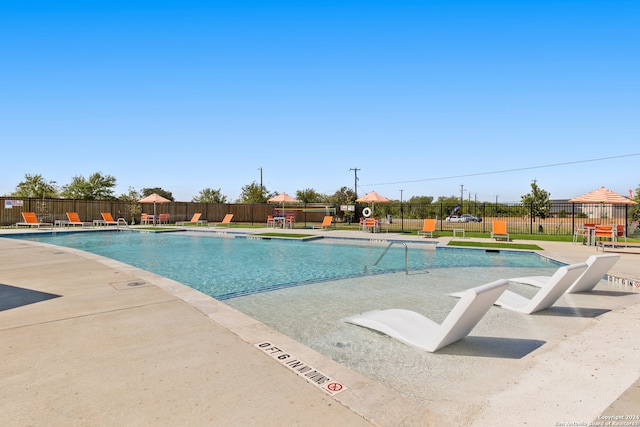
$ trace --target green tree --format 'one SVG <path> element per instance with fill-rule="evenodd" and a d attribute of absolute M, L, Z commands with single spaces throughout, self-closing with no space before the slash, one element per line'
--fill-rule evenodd
<path fill-rule="evenodd" d="M 422 205 L 429 205 L 433 203 L 433 197 L 431 196 L 412 196 L 408 201 L 409 204 Z"/>
<path fill-rule="evenodd" d="M 347 187 L 342 187 L 332 195 L 328 197 L 328 201 L 336 205 L 355 204 L 355 192 L 351 189 Z"/>
<path fill-rule="evenodd" d="M 640 204 L 636 205 L 630 205 L 628 210 L 628 214 L 629 218 L 632 222 L 639 221 L 640 221 Z M 635 198 L 631 199 L 637 202 L 640 203 L 640 186 L 636 188 Z M 635 229 L 640 231 L 640 226 Z"/>
<path fill-rule="evenodd" d="M 303 203 L 319 203 L 323 201 L 326 197 L 318 192 L 311 188 L 307 189 L 301 190 L 296 191 L 296 199 Z"/>
<path fill-rule="evenodd" d="M 126 214 L 125 219 L 127 219 L 130 224 L 134 222 L 134 218 L 139 217 L 142 211 L 141 205 L 137 202 L 142 198 L 141 193 L 136 190 L 132 187 L 129 187 L 127 193 L 119 196 L 118 199 L 126 202 Z"/>
<path fill-rule="evenodd" d="M 530 209 L 531 215 L 535 218 L 544 219 L 548 217 L 551 210 L 550 193 L 540 188 L 535 180 L 531 183 L 531 192 L 521 197 L 521 202 L 525 208 Z"/>
<path fill-rule="evenodd" d="M 260 185 L 253 181 L 252 183 L 242 187 L 242 190 L 240 196 L 237 201 L 239 203 L 266 203 L 273 195 L 267 191 L 266 187 Z"/>
<path fill-rule="evenodd" d="M 354 205 L 356 197 L 355 196 L 355 192 L 351 189 L 345 186 L 337 190 L 334 194 L 327 197 L 326 202 L 330 203 L 338 207 L 338 209 L 342 205 Z M 337 216 L 346 217 L 350 220 L 356 214 L 355 211 L 344 211 L 337 210 Z"/>
<path fill-rule="evenodd" d="M 201 190 L 197 196 L 193 197 L 192 202 L 207 203 L 227 203 L 227 197 L 221 194 L 221 189 L 204 188 L 206 189 Z"/>
<path fill-rule="evenodd" d="M 171 192 L 170 192 L 158 187 L 154 187 L 156 188 L 144 188 L 141 190 L 142 196 L 141 198 L 143 198 L 155 193 L 171 201 L 175 201 L 175 200 Z"/>
<path fill-rule="evenodd" d="M 100 172 L 96 172 L 87 179 L 80 175 L 74 176 L 71 183 L 62 187 L 61 195 L 65 198 L 87 200 L 102 200 L 115 199 L 114 192 L 114 188 L 116 184 L 116 179 L 112 176 L 108 175 L 104 175 Z"/>
<path fill-rule="evenodd" d="M 47 181 L 39 174 L 33 175 L 29 174 L 25 174 L 25 179 L 16 186 L 16 190 L 12 194 L 13 197 L 28 198 L 53 198 L 57 196 L 58 192 L 54 181 Z"/>

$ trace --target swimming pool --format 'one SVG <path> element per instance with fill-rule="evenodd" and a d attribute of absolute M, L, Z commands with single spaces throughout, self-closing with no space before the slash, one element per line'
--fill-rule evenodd
<path fill-rule="evenodd" d="M 223 237 L 211 234 L 188 232 L 156 233 L 134 233 L 96 232 L 92 233 L 58 233 L 47 235 L 26 235 L 19 238 L 75 248 L 108 257 L 178 281 L 211 296 L 221 300 L 295 286 L 326 281 L 405 271 L 405 248 L 401 245 L 392 245 L 377 265 L 374 265 L 386 249 L 388 243 L 378 243 L 321 239 L 306 241 L 287 239 L 252 239 L 245 236 Z M 447 268 L 496 267 L 549 268 L 551 261 L 530 252 L 473 250 L 468 249 L 411 247 L 408 252 L 408 265 L 411 272 Z"/>
<path fill-rule="evenodd" d="M 19 238 L 76 248 L 108 257 L 173 279 L 224 301 L 229 306 L 349 368 L 390 387 L 412 400 L 464 418 L 471 415 L 461 411 L 456 399 L 474 399 L 486 392 L 483 385 L 504 374 L 504 364 L 492 364 L 487 360 L 507 357 L 515 360 L 540 345 L 540 340 L 522 341 L 518 337 L 536 335 L 541 321 L 506 310 L 492 308 L 473 331 L 474 335 L 434 354 L 417 350 L 387 336 L 345 323 L 345 317 L 375 309 L 402 308 L 422 313 L 440 323 L 458 301 L 446 295 L 505 277 L 552 274 L 559 264 L 530 252 L 437 248 L 432 245 L 414 244 L 409 247 L 409 275 L 404 272 L 404 246 L 394 244 L 376 268 L 371 266 L 385 249 L 388 243 L 326 238 L 305 242 L 290 240 L 253 240 L 244 236 L 235 237 L 199 232 L 143 233 L 93 232 L 70 232 L 54 235 L 23 235 Z M 538 290 L 527 285 L 511 284 L 514 291 L 529 297 Z M 466 386 L 452 388 L 455 397 L 432 384 L 447 384 L 453 381 Z M 451 365 L 466 366 L 460 378 L 450 379 Z M 481 379 L 470 383 L 464 380 L 467 370 Z"/>

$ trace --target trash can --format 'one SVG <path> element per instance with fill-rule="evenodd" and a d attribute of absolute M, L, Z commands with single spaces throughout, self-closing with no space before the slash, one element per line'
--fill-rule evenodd
<path fill-rule="evenodd" d="M 386 216 L 387 222 L 390 224 L 392 224 L 392 214 L 391 216 L 390 214 Z"/>

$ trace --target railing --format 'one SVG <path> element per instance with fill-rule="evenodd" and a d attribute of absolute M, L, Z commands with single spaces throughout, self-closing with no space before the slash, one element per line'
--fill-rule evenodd
<path fill-rule="evenodd" d="M 383 219 L 389 232 L 415 232 L 422 227 L 425 218 L 437 218 L 437 231 L 450 232 L 455 228 L 464 228 L 467 233 L 477 233 L 490 234 L 493 219 L 506 219 L 509 234 L 544 234 L 572 236 L 575 226 L 587 222 L 595 222 L 607 225 L 626 225 L 629 236 L 635 232 L 640 213 L 640 205 L 592 205 L 554 201 L 545 220 L 532 215 L 532 207 L 518 203 L 510 203 L 465 202 L 463 208 L 456 211 L 456 215 L 468 214 L 482 218 L 480 222 L 454 222 L 446 221 L 456 206 L 448 203 L 413 204 L 394 201 L 375 205 L 373 216 Z M 114 217 L 123 217 L 131 224 L 140 222 L 141 213 L 151 213 L 154 205 L 116 200 L 33 199 L 25 198 L 16 200 L 10 197 L 0 197 L 0 226 L 10 226 L 22 221 L 21 212 L 33 211 L 43 223 L 66 219 L 66 212 L 77 212 L 82 220 L 88 221 L 102 217 L 100 212 L 111 212 Z M 203 219 L 213 222 L 221 221 L 227 213 L 233 213 L 235 224 L 266 224 L 268 215 L 274 215 L 274 210 L 282 209 L 282 205 L 267 204 L 172 202 L 163 204 L 158 207 L 161 212 L 169 213 L 173 221 L 189 220 L 195 213 L 201 213 Z M 308 225 L 321 223 L 325 215 L 333 215 L 337 229 L 356 227 L 366 204 L 357 204 L 354 211 L 340 211 L 342 205 L 299 203 L 285 205 L 285 209 L 295 214 L 295 225 L 305 229 Z"/>
<path fill-rule="evenodd" d="M 376 266 L 386 254 L 388 252 L 392 245 L 397 244 L 402 244 L 405 248 L 405 271 L 407 276 L 408 274 L 408 246 L 403 242 L 390 242 L 383 252 L 373 265 L 374 266 Z"/>

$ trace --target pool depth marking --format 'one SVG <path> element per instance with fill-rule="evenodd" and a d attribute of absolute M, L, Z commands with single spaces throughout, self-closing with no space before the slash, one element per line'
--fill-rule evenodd
<path fill-rule="evenodd" d="M 342 383 L 334 380 L 297 358 L 286 352 L 279 347 L 267 341 L 255 344 L 255 346 L 278 361 L 285 366 L 314 385 L 320 388 L 331 395 L 337 394 L 347 389 Z"/>

